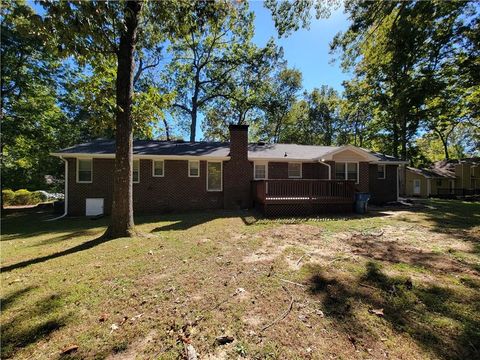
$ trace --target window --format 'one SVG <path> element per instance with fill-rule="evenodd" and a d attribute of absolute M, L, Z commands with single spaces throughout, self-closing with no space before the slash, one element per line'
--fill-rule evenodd
<path fill-rule="evenodd" d="M 302 164 L 300 163 L 288 163 L 288 177 L 291 178 L 301 178 L 302 176 Z"/>
<path fill-rule="evenodd" d="M 345 174 L 345 163 L 336 162 L 335 165 L 335 179 L 338 180 L 344 180 L 346 179 Z"/>
<path fill-rule="evenodd" d="M 140 181 L 140 160 L 133 160 L 133 183 L 139 183 Z"/>
<path fill-rule="evenodd" d="M 164 175 L 164 161 L 162 160 L 154 160 L 153 163 L 153 176 L 156 177 L 163 177 Z"/>
<path fill-rule="evenodd" d="M 207 191 L 222 191 L 222 162 L 208 162 L 207 165 Z"/>
<path fill-rule="evenodd" d="M 475 166 L 471 166 L 470 169 L 471 177 L 475 177 Z"/>
<path fill-rule="evenodd" d="M 93 160 L 91 159 L 77 159 L 77 182 L 80 183 L 91 183 L 92 181 L 93 169 Z"/>
<path fill-rule="evenodd" d="M 200 175 L 200 161 L 196 160 L 193 160 L 188 162 L 188 173 L 189 177 L 199 177 Z"/>
<path fill-rule="evenodd" d="M 335 179 L 340 180 L 354 180 L 357 184 L 358 182 L 358 163 L 352 163 L 336 162 L 335 165 Z"/>
<path fill-rule="evenodd" d="M 358 164 L 356 163 L 347 163 L 347 180 L 355 180 L 355 182 L 358 182 Z"/>
<path fill-rule="evenodd" d="M 268 171 L 268 163 L 266 162 L 259 163 L 255 162 L 254 165 L 254 179 L 257 180 L 267 179 Z"/>
<path fill-rule="evenodd" d="M 377 170 L 377 175 L 378 179 L 385 179 L 386 177 L 385 165 L 378 165 Z"/>
<path fill-rule="evenodd" d="M 436 180 L 436 185 L 438 186 L 442 186 L 442 180 Z"/>

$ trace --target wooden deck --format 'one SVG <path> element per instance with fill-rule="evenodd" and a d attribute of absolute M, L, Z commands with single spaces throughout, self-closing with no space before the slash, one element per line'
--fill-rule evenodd
<path fill-rule="evenodd" d="M 283 179 L 279 180 L 261 180 L 253 182 L 253 195 L 256 206 L 260 208 L 266 215 L 299 215 L 319 213 L 340 212 L 347 212 L 352 211 L 355 197 L 355 187 L 354 181 L 348 180 L 315 180 L 293 179 Z"/>

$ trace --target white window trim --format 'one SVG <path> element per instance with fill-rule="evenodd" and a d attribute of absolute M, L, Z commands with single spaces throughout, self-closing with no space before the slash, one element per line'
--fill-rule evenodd
<path fill-rule="evenodd" d="M 189 160 L 188 163 L 188 177 L 195 178 L 200 177 L 200 160 Z M 192 162 L 194 162 L 198 163 L 198 174 L 196 175 L 191 175 L 190 171 L 190 167 Z M 222 175 L 223 177 L 223 172 Z"/>
<path fill-rule="evenodd" d="M 93 181 L 93 158 L 76 158 L 76 182 L 79 183 L 92 183 Z M 80 181 L 79 178 L 79 160 L 90 160 L 91 162 L 91 180 L 89 181 Z"/>
<path fill-rule="evenodd" d="M 267 180 L 268 178 L 268 168 L 269 164 L 268 161 L 254 161 L 253 172 L 253 176 L 254 180 Z M 265 178 L 257 178 L 255 174 L 256 174 L 255 167 L 258 165 L 265 165 Z"/>
<path fill-rule="evenodd" d="M 152 177 L 164 177 L 165 175 L 165 160 L 163 159 L 153 159 L 152 162 Z M 162 161 L 162 175 L 156 175 L 155 172 L 155 162 L 160 162 L 158 161 Z"/>
<path fill-rule="evenodd" d="M 222 192 L 223 190 L 223 161 L 207 161 L 206 174 L 206 191 L 209 192 Z M 208 176 L 208 164 L 210 163 L 220 163 L 221 165 L 221 176 L 220 189 L 212 189 L 214 190 L 209 189 Z"/>
<path fill-rule="evenodd" d="M 135 184 L 140 183 L 141 162 L 140 159 L 133 159 L 132 162 L 132 183 L 134 183 Z M 135 161 L 138 161 L 138 181 L 134 181 L 133 178 L 134 167 L 133 165 Z"/>
<path fill-rule="evenodd" d="M 303 166 L 301 162 L 288 162 L 287 168 L 287 172 L 288 178 L 294 178 L 301 179 L 303 175 Z M 290 176 L 289 172 L 288 167 L 290 164 L 299 164 L 300 166 L 300 175 L 298 176 Z"/>
<path fill-rule="evenodd" d="M 378 179 L 382 179 L 382 180 L 386 179 L 386 165 L 384 164 L 380 164 L 376 165 L 379 166 L 383 167 L 383 177 L 378 177 L 378 167 L 377 170 L 377 177 Z"/>
<path fill-rule="evenodd" d="M 343 163 L 345 164 L 344 169 L 345 180 L 348 180 L 348 164 L 356 164 L 357 172 L 357 179 L 355 183 L 357 186 L 359 183 L 359 172 L 360 174 L 359 162 L 343 161 L 339 161 L 335 163 Z M 336 173 L 336 168 L 335 170 L 335 175 Z"/>

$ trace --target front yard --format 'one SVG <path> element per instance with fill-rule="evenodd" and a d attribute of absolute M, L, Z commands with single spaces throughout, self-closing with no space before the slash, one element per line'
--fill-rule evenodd
<path fill-rule="evenodd" d="M 249 212 L 220 212 L 136 217 L 138 229 L 149 236 L 103 242 L 96 240 L 105 228 L 106 220 L 69 219 L 45 223 L 46 214 L 10 215 L 2 219 L 1 274 L 2 313 L 1 318 L 2 358 L 52 359 L 56 358 L 163 359 L 183 359 L 194 348 L 200 359 L 354 359 L 467 359 L 480 358 L 480 203 L 432 200 L 410 208 L 378 208 L 367 217 L 353 216 L 328 219 L 264 220 Z"/>

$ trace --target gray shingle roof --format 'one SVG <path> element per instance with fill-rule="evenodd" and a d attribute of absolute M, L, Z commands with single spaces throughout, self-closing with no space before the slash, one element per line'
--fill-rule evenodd
<path fill-rule="evenodd" d="M 194 142 L 172 141 L 142 140 L 134 140 L 134 155 L 189 156 L 228 157 L 230 152 L 229 146 L 229 142 Z M 320 158 L 324 155 L 340 148 L 337 146 L 322 146 L 290 144 L 267 144 L 253 143 L 248 145 L 248 157 L 252 159 L 279 159 L 310 160 Z M 90 142 L 77 145 L 58 151 L 55 155 L 82 154 L 91 155 L 95 154 L 104 155 L 113 155 L 115 152 L 115 140 L 98 139 Z M 366 150 L 381 161 L 400 161 L 393 157 Z"/>
<path fill-rule="evenodd" d="M 133 153 L 137 155 L 166 155 L 201 156 L 224 157 L 228 156 L 229 152 L 229 144 L 218 142 L 191 142 L 169 141 L 139 140 L 134 140 L 134 146 Z M 101 154 L 106 155 L 115 153 L 115 140 L 98 139 L 93 141 L 73 146 L 59 151 L 58 154 Z"/>

